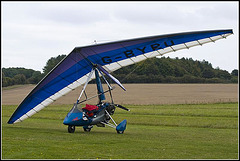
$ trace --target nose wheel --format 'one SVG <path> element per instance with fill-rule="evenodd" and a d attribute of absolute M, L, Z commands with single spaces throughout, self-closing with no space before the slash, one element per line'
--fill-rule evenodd
<path fill-rule="evenodd" d="M 123 134 L 125 132 L 123 131 L 119 131 L 117 130 L 118 135 L 119 134 Z"/>
<path fill-rule="evenodd" d="M 68 128 L 68 132 L 70 133 L 74 133 L 75 131 L 75 126 L 69 125 Z"/>

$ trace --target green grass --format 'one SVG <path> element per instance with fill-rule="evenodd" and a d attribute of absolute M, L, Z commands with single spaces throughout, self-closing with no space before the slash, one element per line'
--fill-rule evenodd
<path fill-rule="evenodd" d="M 90 133 L 84 132 L 82 127 L 76 127 L 75 133 L 67 133 L 67 127 L 62 122 L 72 105 L 52 105 L 47 107 L 38 113 L 20 123 L 10 125 L 6 123 L 16 108 L 16 106 L 6 105 L 2 105 L 2 159 L 238 159 L 238 103 L 221 103 L 217 104 L 181 105 L 149 105 L 145 106 L 129 105 L 124 105 L 132 111 L 128 112 L 120 109 L 116 110 L 113 117 L 117 123 L 127 118 L 127 128 L 124 134 L 117 134 L 113 128 L 107 127 L 103 128 L 94 126 Z"/>

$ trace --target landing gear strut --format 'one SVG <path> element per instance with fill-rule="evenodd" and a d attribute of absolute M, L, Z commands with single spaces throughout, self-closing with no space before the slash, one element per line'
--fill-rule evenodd
<path fill-rule="evenodd" d="M 108 117 L 106 118 L 106 122 L 100 122 L 103 124 L 111 127 L 116 129 L 117 133 L 119 134 L 123 134 L 125 129 L 126 129 L 127 120 L 126 119 L 121 122 L 121 123 L 117 125 L 116 123 L 110 115 L 107 110 L 105 110 L 106 114 Z M 115 125 L 114 125 L 110 123 L 109 122 L 110 118 L 112 121 Z"/>

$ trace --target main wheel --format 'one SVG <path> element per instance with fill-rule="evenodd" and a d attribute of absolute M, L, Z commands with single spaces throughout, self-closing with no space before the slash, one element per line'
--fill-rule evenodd
<path fill-rule="evenodd" d="M 83 128 L 85 132 L 90 132 L 91 130 L 91 128 Z"/>
<path fill-rule="evenodd" d="M 91 125 L 89 126 L 83 126 L 84 131 L 86 132 L 90 132 L 92 127 L 94 126 Z"/>
<path fill-rule="evenodd" d="M 68 132 L 70 133 L 74 133 L 75 131 L 75 126 L 73 126 L 69 125 L 68 128 Z"/>

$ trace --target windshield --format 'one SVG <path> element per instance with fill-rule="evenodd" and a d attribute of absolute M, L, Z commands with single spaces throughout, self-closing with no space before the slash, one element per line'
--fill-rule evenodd
<path fill-rule="evenodd" d="M 78 104 L 74 103 L 74 105 L 72 109 L 71 109 L 69 113 L 76 113 L 83 112 L 80 104 Z"/>

